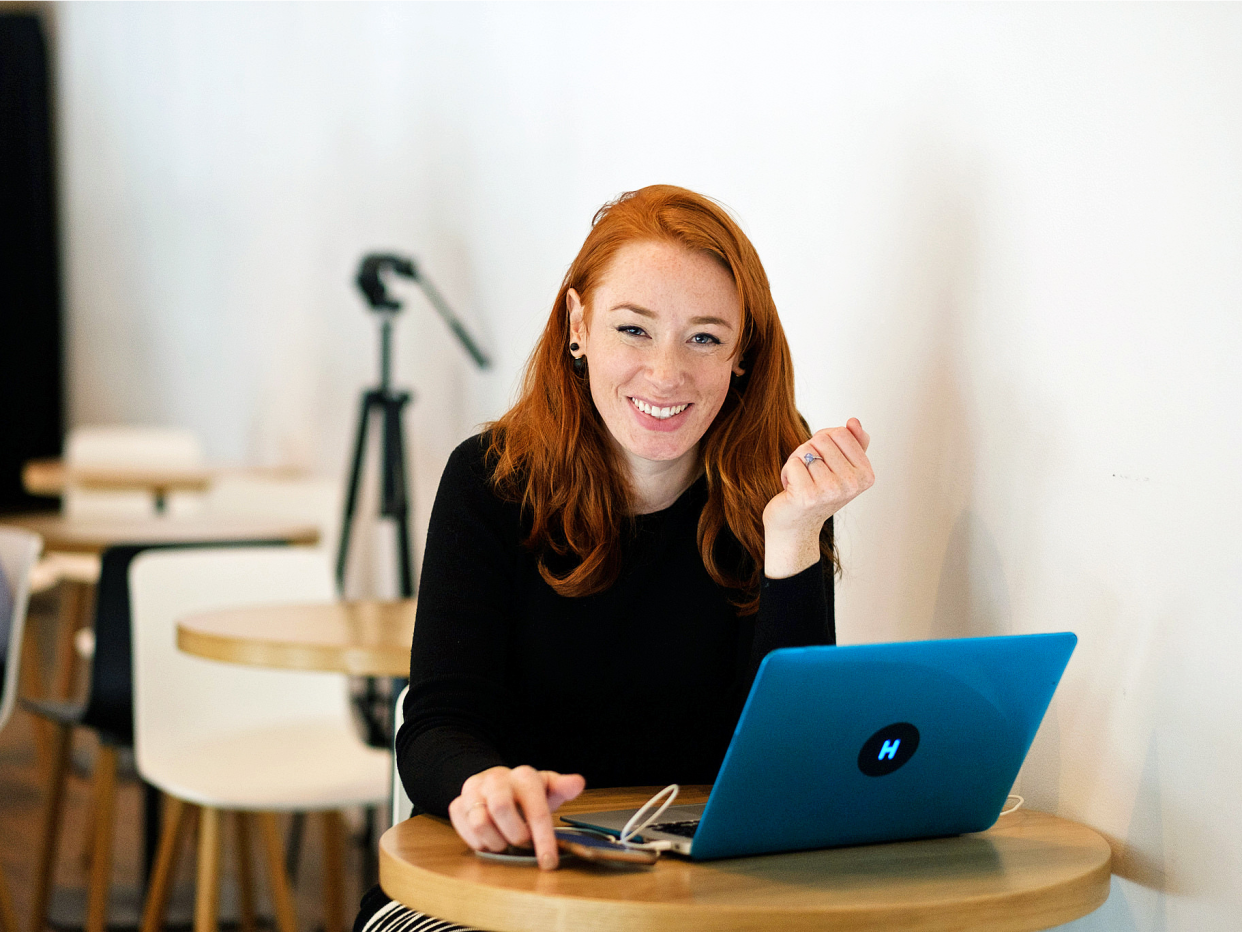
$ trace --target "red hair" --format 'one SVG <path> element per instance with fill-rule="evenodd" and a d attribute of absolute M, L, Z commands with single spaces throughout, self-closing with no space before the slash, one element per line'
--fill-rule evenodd
<path fill-rule="evenodd" d="M 670 243 L 714 256 L 733 275 L 741 305 L 741 335 L 737 349 L 745 374 L 734 379 L 720 411 L 699 442 L 699 455 L 707 479 L 708 499 L 699 519 L 698 544 L 706 570 L 717 584 L 740 590 L 736 603 L 743 615 L 757 610 L 764 560 L 763 508 L 781 489 L 780 470 L 793 449 L 811 437 L 807 423 L 796 410 L 791 356 L 763 267 L 752 244 L 724 208 L 711 199 L 677 186 L 658 185 L 623 194 L 597 211 L 589 235 L 564 278 L 543 333 L 530 358 L 517 403 L 491 426 L 492 482 L 499 495 L 520 503 L 531 525 L 524 544 L 540 554 L 539 573 L 561 596 L 578 597 L 606 590 L 620 575 L 621 533 L 631 519 L 629 479 L 592 400 L 587 379 L 571 366 L 567 292 L 574 288 L 585 307 L 618 250 L 631 243 L 650 241 Z M 748 557 L 742 567 L 722 567 L 716 553 L 717 541 L 727 528 Z M 821 551 L 835 569 L 838 564 L 829 520 L 821 535 Z M 561 574 L 548 565 L 550 556 L 573 557 L 577 564 Z"/>

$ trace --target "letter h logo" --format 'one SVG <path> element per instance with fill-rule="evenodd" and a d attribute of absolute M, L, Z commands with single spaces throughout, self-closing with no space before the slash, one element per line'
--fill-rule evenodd
<path fill-rule="evenodd" d="M 897 751 L 901 743 L 901 738 L 889 740 L 884 741 L 878 756 L 877 760 L 883 760 L 887 758 L 891 760 L 895 759 Z"/>

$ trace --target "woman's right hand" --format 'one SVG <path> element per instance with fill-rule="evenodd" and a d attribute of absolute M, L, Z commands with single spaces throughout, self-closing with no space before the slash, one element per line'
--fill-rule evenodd
<path fill-rule="evenodd" d="M 528 765 L 511 768 L 497 766 L 473 775 L 463 783 L 461 793 L 449 806 L 450 820 L 458 835 L 474 850 L 500 852 L 510 845 L 517 847 L 534 847 L 540 869 L 551 870 L 558 866 L 559 860 L 551 813 L 563 803 L 578 796 L 585 787 L 585 778 L 577 774 L 564 775 L 551 771 L 538 771 Z"/>

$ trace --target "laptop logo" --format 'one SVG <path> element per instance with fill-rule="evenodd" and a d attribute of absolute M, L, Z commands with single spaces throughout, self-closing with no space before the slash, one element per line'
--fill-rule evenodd
<path fill-rule="evenodd" d="M 877 777 L 890 774 L 906 764 L 916 752 L 919 742 L 919 733 L 916 727 L 909 723 L 902 722 L 889 725 L 873 734 L 863 745 L 858 756 L 858 768 L 867 776 Z"/>

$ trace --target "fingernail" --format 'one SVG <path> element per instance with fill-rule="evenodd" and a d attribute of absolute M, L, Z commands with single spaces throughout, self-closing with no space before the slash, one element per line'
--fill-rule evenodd
<path fill-rule="evenodd" d="M 552 854 L 545 854 L 540 857 L 539 862 L 541 868 L 547 870 L 554 869 L 557 865 L 557 860 Z"/>

